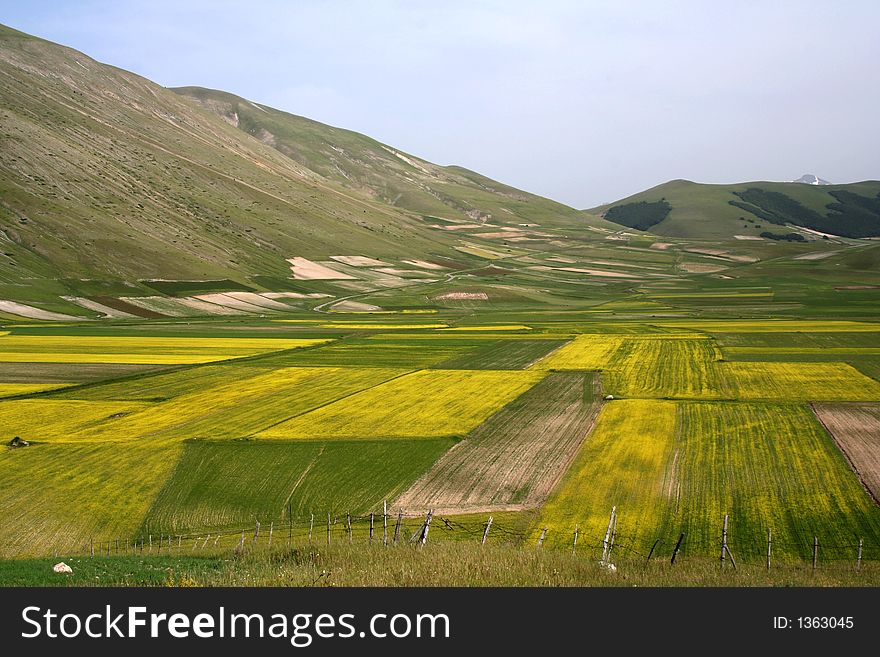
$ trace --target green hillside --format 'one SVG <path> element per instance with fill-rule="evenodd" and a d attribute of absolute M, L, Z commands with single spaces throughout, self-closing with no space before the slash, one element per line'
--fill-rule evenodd
<path fill-rule="evenodd" d="M 587 219 L 570 207 L 508 187 L 459 167 L 442 167 L 403 153 L 362 135 L 256 105 L 232 95 L 193 88 L 171 91 L 129 72 L 97 62 L 80 52 L 0 26 L 0 241 L 0 298 L 38 303 L 50 311 L 73 312 L 62 296 L 99 298 L 157 293 L 155 286 L 144 287 L 143 280 L 227 281 L 229 290 L 251 285 L 253 276 L 277 282 L 291 277 L 287 258 L 362 254 L 382 259 L 465 257 L 453 247 L 475 248 L 452 231 L 440 230 L 450 222 L 470 223 L 491 232 L 528 222 L 532 230 L 577 228 L 604 221 Z"/>
<path fill-rule="evenodd" d="M 299 255 L 321 255 L 356 247 L 379 255 L 400 253 L 404 242 L 409 252 L 444 250 L 414 219 L 326 181 L 274 150 L 144 78 L 94 61 L 78 52 L 4 28 L 0 32 L 0 106 L 4 128 L 0 150 L 0 192 L 7 254 L 0 263 L 0 277 L 13 278 L 32 276 L 127 279 L 162 275 L 174 277 L 239 277 L 249 273 L 283 274 L 288 270 L 284 258 Z"/>
<path fill-rule="evenodd" d="M 556 202 L 513 188 L 460 167 L 439 166 L 355 132 L 338 128 L 252 102 L 229 93 L 197 87 L 181 87 L 172 91 L 199 102 L 202 107 L 220 116 L 230 124 L 271 146 L 303 166 L 325 178 L 368 195 L 384 203 L 420 214 L 478 220 L 513 225 L 525 222 L 563 226 L 582 221 L 575 210 Z"/>
<path fill-rule="evenodd" d="M 684 180 L 674 180 L 612 203 L 587 211 L 622 225 L 670 237 L 697 238 L 728 238 L 736 235 L 758 237 L 763 232 L 787 233 L 794 227 L 845 237 L 859 238 L 880 236 L 880 181 L 867 181 L 849 184 L 815 186 L 801 183 L 751 182 L 726 185 L 696 183 Z"/>

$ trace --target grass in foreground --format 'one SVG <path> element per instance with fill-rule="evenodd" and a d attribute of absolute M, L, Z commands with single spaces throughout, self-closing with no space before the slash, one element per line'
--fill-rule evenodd
<path fill-rule="evenodd" d="M 808 563 L 778 565 L 768 571 L 763 564 L 738 564 L 738 568 L 721 568 L 714 559 L 681 558 L 672 565 L 665 556 L 646 564 L 644 559 L 615 559 L 616 572 L 610 572 L 589 555 L 560 551 L 542 551 L 505 546 L 442 543 L 424 547 L 343 545 L 304 547 L 233 556 L 229 554 L 202 557 L 184 556 L 134 556 L 103 558 L 76 557 L 64 561 L 73 568 L 73 575 L 55 574 L 51 569 L 62 557 L 0 562 L 0 586 L 474 586 L 624 586 L 628 587 L 669 586 L 811 586 L 876 586 L 880 580 L 880 562 L 867 562 L 858 572 L 852 562 L 822 563 L 815 572 Z"/>

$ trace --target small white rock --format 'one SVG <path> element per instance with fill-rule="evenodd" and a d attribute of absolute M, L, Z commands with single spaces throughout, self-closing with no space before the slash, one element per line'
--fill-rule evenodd
<path fill-rule="evenodd" d="M 609 394 L 604 397 L 605 400 L 613 400 L 614 398 L 614 396 L 610 394 Z"/>
<path fill-rule="evenodd" d="M 63 562 L 59 562 L 53 566 L 53 572 L 59 573 L 72 574 L 73 572 L 70 566 Z"/>

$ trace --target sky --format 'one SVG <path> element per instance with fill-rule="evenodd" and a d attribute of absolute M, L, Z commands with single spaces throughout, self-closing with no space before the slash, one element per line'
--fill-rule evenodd
<path fill-rule="evenodd" d="M 459 164 L 505 183 L 581 208 L 590 208 L 678 177 L 707 183 L 793 179 L 810 172 L 836 183 L 880 178 L 880 37 L 880 3 L 875 0 L 648 1 L 392 0 L 258 0 L 92 1 L 0 0 L 0 23 L 76 48 L 97 60 L 130 70 L 165 86 L 199 85 L 232 92 L 257 102 L 359 132 L 438 164 Z"/>

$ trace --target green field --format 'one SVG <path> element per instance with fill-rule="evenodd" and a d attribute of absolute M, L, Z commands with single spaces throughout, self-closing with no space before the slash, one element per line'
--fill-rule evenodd
<path fill-rule="evenodd" d="M 349 513 L 360 514 L 381 508 L 383 500 L 391 500 L 427 469 L 453 442 L 448 439 L 419 440 L 306 442 L 293 444 L 264 441 L 242 443 L 206 441 L 187 442 L 173 473 L 159 493 L 145 518 L 139 534 L 158 533 L 189 533 L 193 531 L 249 527 L 256 521 L 287 523 L 291 513 L 303 529 L 305 518 L 314 513 L 321 525 L 329 512 L 335 517 Z"/>

